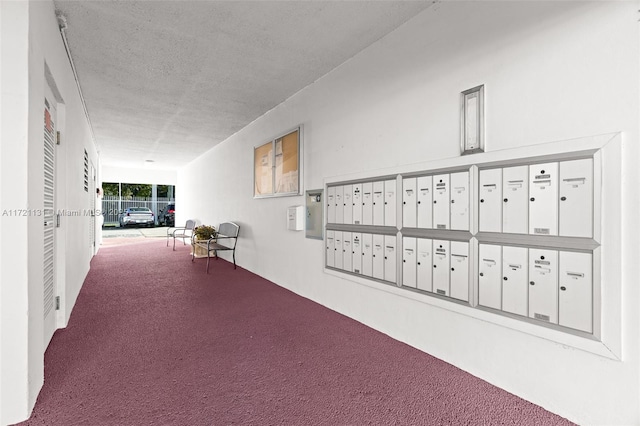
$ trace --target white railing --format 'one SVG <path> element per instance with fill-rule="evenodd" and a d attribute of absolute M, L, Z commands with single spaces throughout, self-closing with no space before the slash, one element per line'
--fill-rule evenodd
<path fill-rule="evenodd" d="M 122 197 L 105 195 L 102 199 L 102 213 L 105 225 L 114 224 L 119 223 L 119 214 L 123 211 L 130 207 L 147 207 L 153 212 L 156 218 L 156 225 L 157 223 L 158 213 L 165 208 L 167 204 L 176 202 L 173 198 L 168 198 L 160 197 L 156 198 L 146 197 Z"/>

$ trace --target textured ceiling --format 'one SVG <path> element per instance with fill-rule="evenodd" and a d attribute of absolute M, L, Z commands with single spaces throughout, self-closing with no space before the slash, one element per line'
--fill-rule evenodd
<path fill-rule="evenodd" d="M 184 165 L 242 128 L 298 91 L 324 75 L 432 4 L 431 1 L 67 1 L 55 0 L 56 9 L 68 20 L 66 34 L 100 152 L 103 165 L 139 168 L 144 165 L 162 169 L 173 169 Z"/>

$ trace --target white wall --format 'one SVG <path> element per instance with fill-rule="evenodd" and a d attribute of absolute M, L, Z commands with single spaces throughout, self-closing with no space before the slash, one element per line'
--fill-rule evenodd
<path fill-rule="evenodd" d="M 102 182 L 112 182 L 148 184 L 169 185 L 176 185 L 177 179 L 177 170 L 163 170 L 148 168 L 138 168 L 138 169 L 118 167 L 104 165 L 102 168 Z"/>
<path fill-rule="evenodd" d="M 572 420 L 587 424 L 640 424 L 639 313 L 637 224 L 634 218 L 640 204 L 635 186 L 640 182 L 636 165 L 638 158 L 638 51 L 637 2 L 608 3 L 546 2 L 448 2 L 435 5 L 179 171 L 177 201 L 181 206 L 177 222 L 193 217 L 208 225 L 231 219 L 241 225 L 237 254 L 238 264 L 274 282 L 458 366 L 490 382 Z M 303 124 L 305 189 L 321 188 L 326 178 L 458 156 L 459 152 L 459 92 L 485 83 L 487 150 L 492 151 L 619 131 L 623 131 L 622 198 L 620 209 L 624 236 L 622 242 L 622 361 L 611 360 L 527 334 L 465 316 L 323 272 L 323 242 L 304 238 L 304 233 L 286 231 L 286 206 L 305 203 L 303 197 L 253 200 L 252 195 L 252 148 L 294 125 Z"/>
<path fill-rule="evenodd" d="M 88 210 L 95 195 L 95 188 L 83 189 L 83 158 L 85 148 L 93 165 L 98 166 L 98 158 L 57 24 L 53 2 L 41 2 L 0 2 L 1 15 L 2 101 L 1 119 L 0 172 L 1 195 L 0 211 L 21 209 L 30 212 L 25 216 L 0 216 L 0 264 L 0 329 L 2 333 L 0 344 L 0 424 L 14 423 L 28 418 L 44 380 L 44 332 L 42 319 L 43 305 L 43 218 L 35 212 L 43 210 L 43 116 L 46 81 L 45 63 L 63 100 L 58 105 L 58 128 L 61 132 L 61 145 L 56 148 L 56 208 L 72 211 Z M 89 262 L 93 253 L 89 236 L 89 216 L 61 217 L 61 227 L 56 229 L 56 294 L 61 298 L 61 309 L 57 314 L 58 328 L 66 324 L 89 267 Z"/>

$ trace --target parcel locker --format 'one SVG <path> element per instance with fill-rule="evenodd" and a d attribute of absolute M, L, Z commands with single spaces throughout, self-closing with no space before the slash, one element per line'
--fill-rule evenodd
<path fill-rule="evenodd" d="M 457 230 L 469 230 L 470 215 L 469 214 L 469 172 L 459 172 L 450 174 L 450 196 L 451 200 L 450 213 L 450 229 Z"/>
<path fill-rule="evenodd" d="M 559 234 L 563 236 L 592 238 L 593 234 L 593 159 L 582 159 L 580 160 L 566 161 L 560 163 L 559 200 Z"/>
<path fill-rule="evenodd" d="M 502 169 L 490 169 L 486 170 L 480 170 L 479 175 L 479 231 L 484 232 L 502 232 L 502 206 L 503 202 L 502 193 Z"/>
<path fill-rule="evenodd" d="M 559 252 L 559 324 L 563 326 L 591 333 L 593 332 L 593 290 L 592 257 L 591 253 L 565 252 Z"/>
<path fill-rule="evenodd" d="M 343 223 L 348 224 L 353 224 L 353 207 L 352 203 L 353 187 L 352 185 L 345 185 L 343 188 L 343 206 L 344 210 L 343 215 Z"/>
<path fill-rule="evenodd" d="M 403 181 L 403 218 L 402 227 L 410 227 L 415 228 L 417 225 L 417 195 L 416 190 L 417 182 L 417 178 L 405 178 Z"/>
<path fill-rule="evenodd" d="M 335 249 L 334 230 L 326 230 L 326 266 L 333 267 L 335 266 Z"/>
<path fill-rule="evenodd" d="M 523 166 L 507 167 L 502 170 L 503 181 L 502 188 L 503 205 L 502 208 L 502 233 L 511 233 L 528 234 L 528 228 L 529 187 L 529 166 Z"/>
<path fill-rule="evenodd" d="M 339 269 L 343 269 L 343 246 L 342 231 L 334 231 L 334 239 L 335 243 L 334 245 L 335 261 L 334 266 Z"/>
<path fill-rule="evenodd" d="M 432 278 L 433 268 L 433 255 L 432 257 L 433 241 L 430 239 L 425 239 L 419 238 L 417 241 L 417 288 L 421 290 L 432 292 L 433 290 L 433 282 Z"/>
<path fill-rule="evenodd" d="M 432 273 L 433 285 L 433 291 L 438 294 L 442 295 L 449 296 L 450 292 L 450 276 L 449 272 L 450 264 L 449 260 L 450 256 L 449 250 L 451 242 L 443 240 L 437 240 L 433 239 L 433 269 Z"/>
<path fill-rule="evenodd" d="M 479 305 L 496 309 L 501 309 L 502 305 L 502 247 L 497 245 L 479 244 L 479 269 L 478 292 L 478 301 Z"/>
<path fill-rule="evenodd" d="M 417 251 L 416 238 L 410 237 L 403 237 L 403 266 L 402 284 L 405 286 L 415 288 L 417 287 L 417 275 L 416 277 L 417 269 L 416 270 L 417 263 Z"/>
<path fill-rule="evenodd" d="M 528 276 L 528 249 L 523 247 L 502 246 L 502 274 L 503 278 L 502 287 L 502 310 L 511 313 L 523 316 L 527 316 L 528 308 L 528 293 L 529 289 Z"/>
<path fill-rule="evenodd" d="M 353 187 L 352 201 L 353 213 L 352 211 L 353 224 L 362 224 L 363 201 L 362 196 L 362 184 L 354 184 Z"/>
<path fill-rule="evenodd" d="M 450 295 L 453 298 L 465 301 L 469 301 L 469 243 L 467 242 L 452 241 L 450 244 Z"/>
<path fill-rule="evenodd" d="M 373 186 L 372 182 L 362 183 L 362 225 L 373 225 Z"/>
<path fill-rule="evenodd" d="M 344 186 L 337 186 L 335 190 L 336 219 L 335 223 L 342 224 L 344 221 L 344 203 L 343 199 L 344 191 Z"/>
<path fill-rule="evenodd" d="M 532 165 L 529 168 L 529 233 L 537 235 L 558 235 L 558 162 Z"/>
<path fill-rule="evenodd" d="M 352 232 L 344 232 L 342 237 L 343 241 L 343 270 L 351 272 L 353 271 L 352 264 L 353 255 L 352 252 L 353 251 L 352 246 Z"/>
<path fill-rule="evenodd" d="M 362 248 L 361 243 L 362 235 L 359 233 L 352 233 L 352 271 L 355 273 L 362 274 Z"/>
<path fill-rule="evenodd" d="M 425 228 L 429 229 L 433 227 L 433 205 L 432 176 L 425 176 L 417 178 L 417 226 L 420 228 Z"/>
<path fill-rule="evenodd" d="M 335 223 L 336 219 L 335 210 L 336 205 L 335 202 L 335 187 L 328 187 L 327 192 L 327 223 Z"/>
<path fill-rule="evenodd" d="M 388 281 L 394 283 L 396 282 L 396 276 L 397 254 L 396 256 L 397 237 L 394 235 L 385 235 L 384 238 L 384 277 L 385 281 Z"/>
<path fill-rule="evenodd" d="M 528 317 L 557 324 L 558 322 L 558 251 L 539 249 L 529 249 L 529 304 Z"/>
<path fill-rule="evenodd" d="M 385 194 L 384 199 L 384 226 L 396 226 L 396 211 L 397 207 L 396 186 L 396 180 L 388 180 L 384 182 L 384 190 Z"/>
<path fill-rule="evenodd" d="M 450 206 L 449 183 L 449 174 L 445 174 L 443 175 L 439 175 L 433 176 L 433 229 L 450 229 Z"/>
<path fill-rule="evenodd" d="M 384 235 L 373 234 L 372 239 L 372 277 L 379 279 L 384 279 L 384 257 L 385 253 L 384 244 Z"/>
<path fill-rule="evenodd" d="M 372 264 L 373 247 L 372 238 L 372 234 L 362 234 L 362 240 L 361 244 L 362 250 L 362 274 L 370 277 L 373 275 Z"/>
<path fill-rule="evenodd" d="M 384 206 L 384 182 L 380 181 L 376 182 L 373 182 L 373 195 L 372 193 L 373 200 L 372 205 L 373 203 L 372 211 L 373 209 L 373 225 L 380 226 L 384 226 L 384 215 L 385 211 Z"/>

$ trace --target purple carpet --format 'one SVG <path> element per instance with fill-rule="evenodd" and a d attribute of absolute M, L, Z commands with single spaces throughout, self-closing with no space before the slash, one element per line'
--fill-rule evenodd
<path fill-rule="evenodd" d="M 22 425 L 301 425 L 562 425 L 572 423 L 435 358 L 299 296 L 224 260 L 213 261 L 207 276 L 204 258 L 191 262 L 188 246 L 177 245 L 174 253 L 162 240 L 100 249 L 92 264 L 67 328 L 56 332 L 45 356 L 45 382 L 30 420 Z"/>

